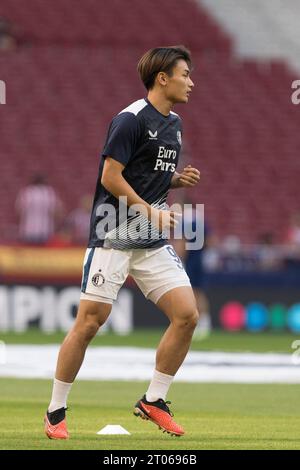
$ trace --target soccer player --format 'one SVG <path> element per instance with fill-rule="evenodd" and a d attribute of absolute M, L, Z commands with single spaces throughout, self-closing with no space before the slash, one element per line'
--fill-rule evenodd
<path fill-rule="evenodd" d="M 68 438 L 65 416 L 67 397 L 83 361 L 88 344 L 109 316 L 113 302 L 129 274 L 133 277 L 144 295 L 158 306 L 169 319 L 170 324 L 163 336 L 157 350 L 154 374 L 147 391 L 134 407 L 134 414 L 157 424 L 163 431 L 179 436 L 184 434 L 183 428 L 174 421 L 166 397 L 169 388 L 188 351 L 193 333 L 198 321 L 198 312 L 189 279 L 178 256 L 172 246 L 168 244 L 165 233 L 178 224 L 177 215 L 166 208 L 166 199 L 170 188 L 192 187 L 199 182 L 200 172 L 189 165 L 180 173 L 176 172 L 181 145 L 182 126 L 180 117 L 170 109 L 177 103 L 187 103 L 194 85 L 190 77 L 192 67 L 190 52 L 183 46 L 153 48 L 145 53 L 138 63 L 138 72 L 148 92 L 147 97 L 134 102 L 114 117 L 110 125 L 102 154 L 91 218 L 90 239 L 84 262 L 80 302 L 76 321 L 62 344 L 59 354 L 51 400 L 45 419 L 45 432 L 49 438 L 64 439 Z M 131 213 L 132 205 L 138 205 L 139 210 Z"/>

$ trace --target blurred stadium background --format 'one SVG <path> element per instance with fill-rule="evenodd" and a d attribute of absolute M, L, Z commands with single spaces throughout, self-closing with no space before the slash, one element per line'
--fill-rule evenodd
<path fill-rule="evenodd" d="M 192 351 L 239 351 L 293 353 L 292 344 L 300 331 L 300 205 L 298 193 L 300 172 L 299 108 L 291 103 L 292 82 L 300 76 L 300 37 L 298 21 L 300 6 L 297 0 L 132 0 L 53 0 L 47 3 L 40 0 L 0 0 L 0 79 L 6 83 L 6 105 L 0 105 L 0 151 L 1 159 L 0 192 L 0 337 L 7 346 L 7 356 L 0 368 L 2 376 L 19 377 L 12 368 L 6 369 L 10 354 L 26 354 L 20 350 L 9 350 L 12 345 L 58 343 L 72 324 L 79 298 L 82 262 L 87 234 L 88 213 L 96 182 L 99 156 L 110 120 L 129 103 L 146 95 L 136 71 L 137 59 L 147 50 L 156 46 L 183 44 L 193 52 L 195 89 L 188 105 L 176 107 L 184 123 L 184 146 L 183 159 L 201 170 L 201 184 L 186 195 L 192 202 L 205 204 L 205 220 L 212 236 L 202 255 L 203 288 L 209 300 L 212 329 L 210 336 L 193 342 Z M 94 344 L 110 347 L 127 346 L 154 348 L 167 321 L 137 290 L 130 278 L 121 293 L 104 333 L 97 337 Z M 44 206 L 49 216 L 42 228 L 28 227 L 24 220 L 28 206 L 35 207 L 26 190 L 34 184 L 47 186 Z M 289 369 L 290 355 L 271 365 L 266 359 L 257 359 L 267 370 L 276 366 Z M 28 366 L 28 377 L 51 377 L 52 370 L 37 372 Z M 295 369 L 285 376 L 287 382 L 299 382 Z M 251 370 L 240 372 L 244 382 L 251 381 Z M 207 367 L 210 360 L 196 355 L 193 361 L 204 361 Z M 141 372 L 140 378 L 147 379 L 147 372 Z M 39 353 L 32 347 L 31 353 L 37 357 Z M 138 372 L 127 378 L 139 378 Z"/>

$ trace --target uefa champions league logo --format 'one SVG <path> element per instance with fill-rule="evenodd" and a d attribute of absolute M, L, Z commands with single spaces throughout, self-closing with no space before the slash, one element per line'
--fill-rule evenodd
<path fill-rule="evenodd" d="M 6 85 L 4 81 L 0 80 L 0 104 L 6 104 Z"/>

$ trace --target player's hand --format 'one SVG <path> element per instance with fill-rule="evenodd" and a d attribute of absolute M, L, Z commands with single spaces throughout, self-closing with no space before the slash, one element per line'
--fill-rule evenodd
<path fill-rule="evenodd" d="M 152 208 L 151 213 L 151 222 L 158 228 L 160 232 L 170 230 L 171 228 L 175 228 L 178 223 L 179 223 L 179 219 L 181 218 L 181 214 L 173 211 L 161 210 L 154 208 Z"/>
<path fill-rule="evenodd" d="M 178 179 L 179 187 L 192 187 L 196 185 L 200 180 L 200 171 L 190 165 L 186 166 L 183 171 L 179 176 Z"/>

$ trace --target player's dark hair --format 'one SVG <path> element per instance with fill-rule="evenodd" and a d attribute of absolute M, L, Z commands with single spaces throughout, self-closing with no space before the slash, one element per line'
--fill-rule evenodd
<path fill-rule="evenodd" d="M 157 74 L 160 72 L 164 72 L 171 77 L 173 72 L 173 69 L 176 65 L 178 60 L 182 59 L 185 60 L 190 68 L 192 67 L 191 54 L 188 49 L 181 45 L 180 46 L 160 47 L 149 50 L 141 57 L 137 66 L 137 69 L 144 84 L 147 90 L 153 88 Z"/>

